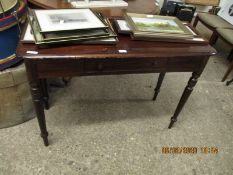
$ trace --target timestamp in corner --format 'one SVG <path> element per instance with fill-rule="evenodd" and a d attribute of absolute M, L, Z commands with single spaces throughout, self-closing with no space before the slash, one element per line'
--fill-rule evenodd
<path fill-rule="evenodd" d="M 207 155 L 210 154 L 214 155 L 218 154 L 219 150 L 218 147 L 212 146 L 214 147 L 210 147 L 204 146 L 202 147 L 162 147 L 161 149 L 161 153 L 164 154 L 190 154 L 188 155 L 200 154 L 198 153 Z"/>

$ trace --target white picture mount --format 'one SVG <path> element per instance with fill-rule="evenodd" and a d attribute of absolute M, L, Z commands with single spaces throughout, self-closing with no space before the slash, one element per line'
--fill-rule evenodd
<path fill-rule="evenodd" d="M 68 0 L 69 4 L 70 2 L 71 4 L 74 8 L 90 8 L 107 7 L 127 7 L 128 5 L 128 3 L 122 0 Z"/>
<path fill-rule="evenodd" d="M 233 25 L 233 0 L 228 0 L 221 9 L 218 13 L 218 16 L 222 17 L 222 18 Z"/>

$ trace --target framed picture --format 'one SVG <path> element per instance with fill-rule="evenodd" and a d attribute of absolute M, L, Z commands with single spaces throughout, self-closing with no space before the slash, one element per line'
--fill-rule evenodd
<path fill-rule="evenodd" d="M 225 4 L 218 13 L 218 16 L 222 17 L 222 18 L 233 25 L 233 0 L 229 0 L 229 2 L 225 2 Z"/>
<path fill-rule="evenodd" d="M 35 41 L 31 28 L 30 24 L 26 24 L 26 26 L 24 28 L 21 39 L 21 42 L 26 43 L 35 43 Z"/>
<path fill-rule="evenodd" d="M 30 24 L 33 35 L 35 40 L 35 44 L 40 45 L 56 44 L 69 43 L 82 43 L 85 41 L 100 39 L 113 38 L 117 37 L 113 30 L 110 27 L 106 28 L 102 28 L 102 31 L 99 29 L 86 30 L 72 31 L 64 31 L 48 33 L 42 33 L 40 32 L 40 28 L 38 23 L 37 20 L 34 19 L 35 17 L 31 11 L 29 11 L 28 16 L 28 20 Z"/>
<path fill-rule="evenodd" d="M 130 34 L 132 31 L 126 20 L 122 19 L 114 19 L 114 23 L 116 27 L 118 33 L 121 34 Z"/>
<path fill-rule="evenodd" d="M 192 32 L 186 28 L 184 24 L 178 19 L 175 17 L 165 16 L 149 15 L 143 14 L 127 13 L 126 17 L 127 21 L 132 28 L 132 29 L 134 32 L 135 33 L 145 33 L 153 35 L 159 35 L 157 34 L 164 35 L 174 35 L 172 34 L 183 36 L 188 35 L 193 36 Z"/>
<path fill-rule="evenodd" d="M 103 28 L 107 28 L 107 26 L 89 9 L 61 9 L 57 10 L 34 10 L 34 12 L 40 28 L 40 32 L 45 33 L 60 31 L 90 29 Z"/>
<path fill-rule="evenodd" d="M 94 39 L 90 41 L 84 41 L 80 44 L 116 44 L 118 41 L 117 37 L 115 37 L 114 35 L 108 38 L 102 38 L 104 39 L 100 38 Z M 22 34 L 21 41 L 23 43 L 35 43 L 35 41 L 30 24 L 27 24 Z"/>

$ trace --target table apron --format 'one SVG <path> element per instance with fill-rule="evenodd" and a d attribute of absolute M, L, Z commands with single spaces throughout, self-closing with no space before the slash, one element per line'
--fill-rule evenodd
<path fill-rule="evenodd" d="M 54 77 L 75 76 L 101 75 L 116 74 L 125 74 L 148 73 L 171 72 L 191 72 L 198 71 L 200 66 L 204 60 L 204 58 L 190 57 L 178 57 L 174 58 L 132 58 L 96 59 L 49 59 L 39 60 L 32 62 L 36 65 L 38 76 L 38 78 L 50 78 Z"/>

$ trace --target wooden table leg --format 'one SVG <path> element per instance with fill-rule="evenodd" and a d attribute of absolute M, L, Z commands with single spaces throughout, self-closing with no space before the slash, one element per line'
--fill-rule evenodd
<path fill-rule="evenodd" d="M 197 15 L 194 21 L 193 25 L 194 29 L 196 27 L 199 20 L 199 17 Z"/>
<path fill-rule="evenodd" d="M 48 111 L 49 107 L 49 97 L 48 90 L 47 79 L 41 79 L 40 82 L 41 82 L 41 86 L 43 95 L 43 100 L 45 109 L 47 109 Z"/>
<path fill-rule="evenodd" d="M 28 78 L 30 86 L 32 98 L 38 121 L 41 133 L 41 136 L 44 142 L 44 145 L 47 146 L 49 145 L 48 140 L 48 132 L 47 132 L 45 116 L 44 111 L 42 91 L 40 79 L 38 78 L 36 70 L 36 65 L 35 65 L 29 61 L 25 61 L 25 64 Z"/>
<path fill-rule="evenodd" d="M 200 73 L 194 72 L 193 73 L 191 77 L 188 82 L 188 83 L 186 87 L 178 104 L 174 114 L 172 118 L 171 116 L 171 120 L 168 128 L 169 128 L 170 130 L 173 125 L 177 120 L 177 118 L 182 109 L 192 92 L 194 87 L 195 86 L 197 82 L 199 77 L 200 77 Z"/>
<path fill-rule="evenodd" d="M 218 38 L 218 34 L 216 30 L 214 30 L 212 35 L 209 41 L 209 44 L 212 46 L 216 43 Z"/>
<path fill-rule="evenodd" d="M 164 78 L 165 77 L 165 73 L 160 73 L 159 76 L 157 84 L 155 89 L 154 90 L 155 92 L 153 97 L 153 101 L 155 101 L 160 91 L 161 86 Z"/>
<path fill-rule="evenodd" d="M 63 77 L 62 80 L 64 82 L 65 86 L 68 86 L 68 83 L 71 81 L 72 77 Z"/>
<path fill-rule="evenodd" d="M 231 72 L 233 70 L 233 51 L 231 51 L 231 53 L 228 58 L 229 58 L 230 61 L 232 58 L 232 60 L 229 66 L 228 67 L 226 72 L 225 73 L 223 79 L 222 77 L 222 82 L 224 82 L 227 78 L 228 76 Z"/>

